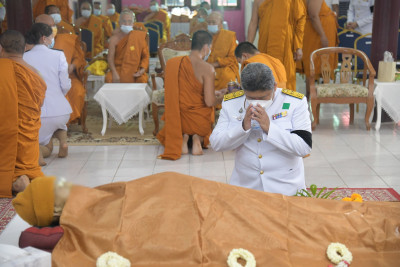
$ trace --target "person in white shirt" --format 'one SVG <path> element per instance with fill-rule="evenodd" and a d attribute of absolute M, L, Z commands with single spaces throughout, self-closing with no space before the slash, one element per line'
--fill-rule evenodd
<path fill-rule="evenodd" d="M 349 8 L 347 14 L 347 23 L 346 28 L 354 30 L 359 32 L 363 35 L 368 33 L 372 33 L 373 12 L 374 2 L 376 0 L 350 0 Z"/>
<path fill-rule="evenodd" d="M 325 2 L 329 7 L 330 9 L 336 13 L 336 16 L 339 16 L 339 0 L 325 0 Z"/>
<path fill-rule="evenodd" d="M 277 88 L 272 72 L 268 66 L 260 63 L 250 63 L 243 70 L 241 74 L 241 85 L 243 90 L 232 93 L 225 96 L 218 122 L 210 137 L 210 142 L 213 149 L 217 151 L 236 150 L 235 166 L 230 180 L 230 184 L 272 193 L 280 193 L 286 195 L 294 195 L 299 189 L 305 189 L 305 183 L 303 157 L 310 153 L 312 145 L 311 123 L 307 101 L 304 95 L 287 89 Z"/>
<path fill-rule="evenodd" d="M 32 49 L 24 53 L 23 59 L 39 71 L 42 77 L 46 81 L 47 88 L 43 105 L 41 109 L 41 127 L 39 131 L 39 140 L 41 155 L 40 164 L 45 165 L 43 157 L 49 157 L 53 148 L 52 138 L 53 134 L 60 142 L 58 157 L 66 157 L 68 153 L 67 136 L 67 128 L 66 124 L 69 120 L 70 114 L 72 111 L 71 107 L 65 96 L 71 88 L 71 81 L 68 72 L 68 64 L 63 51 L 51 49 L 54 45 L 54 36 L 52 28 L 46 24 L 40 23 L 35 23 L 25 37 L 28 44 L 34 45 Z"/>

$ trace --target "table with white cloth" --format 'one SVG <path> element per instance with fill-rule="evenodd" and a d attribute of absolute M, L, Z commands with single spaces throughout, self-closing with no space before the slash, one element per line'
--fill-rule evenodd
<path fill-rule="evenodd" d="M 93 98 L 101 105 L 103 118 L 103 127 L 101 133 L 104 137 L 106 131 L 107 123 L 107 112 L 112 116 L 119 125 L 126 122 L 135 115 L 139 113 L 139 131 L 142 136 L 144 134 L 143 125 L 143 112 L 144 110 L 150 102 L 150 96 L 152 92 L 151 88 L 149 87 L 147 83 L 105 83 L 99 90 Z"/>
<path fill-rule="evenodd" d="M 190 24 L 189 22 L 185 23 L 178 23 L 173 22 L 170 26 L 170 37 L 171 39 L 177 36 L 178 35 L 183 33 L 188 34 L 190 33 Z"/>
<path fill-rule="evenodd" d="M 374 94 L 377 104 L 377 119 L 375 129 L 379 131 L 381 124 L 381 119 L 382 107 L 386 112 L 397 124 L 400 120 L 400 82 L 380 82 L 375 80 L 375 89 Z"/>

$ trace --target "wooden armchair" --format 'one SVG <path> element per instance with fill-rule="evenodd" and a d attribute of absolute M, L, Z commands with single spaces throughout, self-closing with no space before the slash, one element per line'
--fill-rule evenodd
<path fill-rule="evenodd" d="M 153 133 L 153 135 L 157 135 L 159 128 L 159 121 L 158 114 L 160 108 L 164 108 L 164 90 L 157 90 L 156 77 L 164 78 L 164 74 L 167 61 L 173 57 L 189 55 L 191 50 L 191 39 L 189 35 L 183 34 L 179 34 L 175 39 L 160 45 L 158 49 L 158 54 L 162 71 L 161 73 L 152 73 L 151 75 L 153 95 L 152 100 L 152 113 L 155 126 Z"/>
<path fill-rule="evenodd" d="M 374 104 L 374 78 L 376 73 L 368 57 L 361 51 L 352 48 L 332 47 L 317 49 L 311 54 L 310 69 L 310 90 L 311 106 L 314 119 L 312 125 L 313 131 L 319 122 L 319 111 L 321 103 L 329 103 L 344 104 L 348 103 L 350 106 L 350 124 L 354 124 L 354 104 L 362 103 L 366 103 L 367 107 L 365 117 L 366 128 L 370 131 L 370 125 L 369 120 Z M 333 71 L 330 67 L 329 60 L 329 55 L 335 53 L 340 53 L 342 56 L 342 60 L 340 72 L 340 84 L 330 84 L 330 78 Z M 364 67 L 362 71 L 362 85 L 349 83 L 352 81 L 352 59 L 354 55 L 364 62 Z M 323 79 L 323 84 L 315 84 L 315 66 L 317 62 L 321 67 L 321 75 Z M 365 84 L 368 76 L 368 85 Z"/>

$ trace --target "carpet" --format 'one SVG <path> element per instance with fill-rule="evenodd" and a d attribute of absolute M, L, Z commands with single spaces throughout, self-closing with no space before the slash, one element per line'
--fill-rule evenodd
<path fill-rule="evenodd" d="M 68 144 L 71 145 L 154 145 L 159 144 L 158 140 L 153 135 L 154 125 L 150 112 L 150 118 L 147 117 L 146 112 L 144 115 L 144 135 L 140 135 L 138 128 L 138 115 L 135 116 L 126 123 L 121 125 L 113 121 L 111 127 L 106 129 L 106 133 L 103 137 L 101 133 L 103 122 L 103 118 L 100 105 L 94 100 L 89 100 L 87 110 L 86 126 L 88 129 L 88 133 L 83 133 L 80 125 L 76 124 L 70 125 L 68 131 Z M 160 130 L 163 124 L 161 120 L 160 125 Z M 57 144 L 56 139 L 53 144 Z"/>
<path fill-rule="evenodd" d="M 356 193 L 361 195 L 364 201 L 400 201 L 400 196 L 394 189 L 390 188 L 337 188 L 336 191 L 329 196 L 328 199 L 331 199 L 335 197 L 339 197 L 336 199 L 340 199 L 346 197 L 351 197 L 351 193 Z M 333 190 L 333 188 L 328 188 L 322 194 L 331 190 Z M 319 192 L 320 188 L 316 191 Z M 310 191 L 309 188 L 308 191 Z"/>
<path fill-rule="evenodd" d="M 4 229 L 14 216 L 15 216 L 16 212 L 12 205 L 12 199 L 10 198 L 0 198 L 0 235 Z"/>

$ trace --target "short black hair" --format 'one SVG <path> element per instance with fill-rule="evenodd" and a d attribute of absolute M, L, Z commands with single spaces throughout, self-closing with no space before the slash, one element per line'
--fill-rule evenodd
<path fill-rule="evenodd" d="M 209 5 L 211 4 L 206 1 L 202 1 L 204 2 L 201 2 L 200 7 L 204 7 L 205 5 Z"/>
<path fill-rule="evenodd" d="M 257 52 L 258 52 L 258 50 L 252 43 L 245 41 L 246 42 L 242 42 L 236 47 L 235 52 L 236 59 L 237 58 L 241 58 L 243 53 L 254 54 Z"/>
<path fill-rule="evenodd" d="M 202 30 L 201 30 L 194 32 L 192 39 L 191 50 L 196 50 L 200 51 L 203 47 L 203 46 L 207 44 L 210 45 L 212 44 L 212 37 L 210 33 L 206 31 Z"/>
<path fill-rule="evenodd" d="M 33 24 L 30 30 L 25 34 L 26 42 L 26 43 L 35 45 L 38 44 L 39 44 L 40 38 L 44 36 L 48 37 L 53 33 L 52 29 L 49 25 L 42 23 L 37 23 Z"/>
<path fill-rule="evenodd" d="M 54 8 L 59 8 L 55 5 L 47 5 L 44 10 L 44 14 L 49 14 L 50 10 L 50 9 L 56 7 Z"/>
<path fill-rule="evenodd" d="M 24 53 L 25 49 L 25 39 L 22 33 L 19 32 L 15 30 L 8 30 L 4 32 L 4 33 L 0 35 L 0 44 L 5 52 L 15 54 L 21 55 Z"/>

